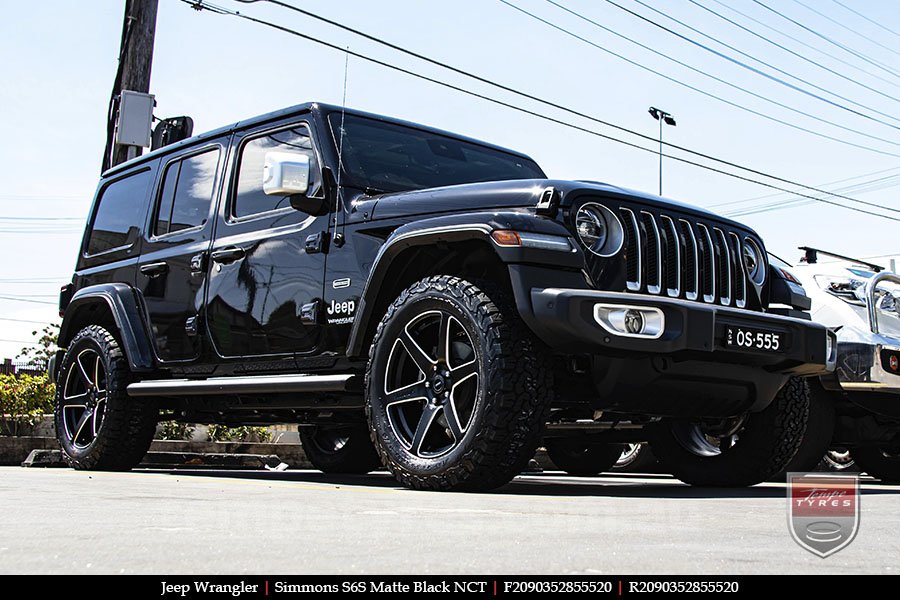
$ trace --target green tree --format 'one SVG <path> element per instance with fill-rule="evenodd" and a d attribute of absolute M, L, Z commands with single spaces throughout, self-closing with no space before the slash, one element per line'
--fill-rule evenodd
<path fill-rule="evenodd" d="M 26 360 L 34 364 L 45 364 L 57 352 L 58 348 L 57 343 L 60 325 L 52 322 L 40 331 L 33 331 L 31 335 L 38 336 L 36 345 L 23 348 L 18 358 Z"/>

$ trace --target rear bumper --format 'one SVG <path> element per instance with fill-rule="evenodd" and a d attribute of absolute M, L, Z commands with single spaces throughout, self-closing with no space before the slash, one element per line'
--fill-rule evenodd
<path fill-rule="evenodd" d="M 824 326 L 807 320 L 695 302 L 640 294 L 598 291 L 581 289 L 535 288 L 530 290 L 530 313 L 525 319 L 538 336 L 554 350 L 567 353 L 584 353 L 605 355 L 625 353 L 632 356 L 660 355 L 680 359 L 714 363 L 723 362 L 761 368 L 770 373 L 805 376 L 825 374 L 834 368 L 835 350 L 835 335 Z M 631 337 L 612 332 L 595 318 L 595 308 L 598 304 L 643 307 L 660 311 L 664 317 L 662 329 L 654 339 Z M 752 328 L 781 333 L 784 343 L 778 352 L 736 350 L 725 346 L 725 329 L 727 325 Z"/>

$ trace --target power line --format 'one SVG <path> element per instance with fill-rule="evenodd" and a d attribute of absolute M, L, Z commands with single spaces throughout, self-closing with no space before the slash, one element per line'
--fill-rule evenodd
<path fill-rule="evenodd" d="M 235 17 L 262 25 L 355 57 L 367 62 L 480 99 L 571 129 L 657 155 L 658 151 L 557 118 L 473 91 L 348 49 L 279 24 L 211 4 L 203 0 L 180 0 L 197 10 L 208 10 L 216 14 Z M 441 62 L 305 10 L 276 0 L 262 0 L 276 4 L 327 23 L 408 55 L 497 88 L 635 136 L 657 144 L 658 140 L 652 137 L 510 87 Z M 663 153 L 664 157 L 743 181 L 809 198 L 828 204 L 869 215 L 900 222 L 898 218 L 815 197 L 682 157 Z M 665 146 L 711 161 L 786 184 L 863 204 L 869 204 L 856 199 L 836 194 L 747 167 L 669 142 L 664 142 Z M 248 4 L 261 0 L 237 0 Z M 899 213 L 897 209 L 886 209 Z"/>
<path fill-rule="evenodd" d="M 896 55 L 900 56 L 900 54 L 894 49 L 864 35 L 840 21 L 799 0 L 794 0 L 794 2 L 802 6 L 808 10 L 816 14 L 843 29 L 848 31 L 872 44 L 873 44 Z"/>
<path fill-rule="evenodd" d="M 846 46 L 794 19 L 786 15 L 758 0 L 753 0 L 753 2 L 810 33 L 872 65 L 877 67 L 894 76 L 898 76 L 897 72 L 890 68 L 885 66 L 880 62 L 866 55 Z"/>
<path fill-rule="evenodd" d="M 738 48 L 714 37 L 646 3 L 642 0 L 632 0 L 645 8 L 690 30 L 753 61 L 804 84 L 859 107 L 896 121 L 900 121 L 898 117 L 863 104 L 841 95 L 831 90 L 808 81 Z M 611 4 L 662 29 L 684 40 L 728 61 L 739 65 L 765 77 L 800 92 L 869 119 L 888 126 L 900 129 L 899 127 L 846 107 L 784 81 L 779 78 L 771 76 L 694 40 L 613 2 L 606 0 Z"/>
<path fill-rule="evenodd" d="M 766 212 L 787 208 L 803 206 L 811 203 L 811 200 L 804 198 L 797 198 L 793 199 L 782 200 L 758 205 L 740 208 L 726 214 L 733 217 Z M 846 192 L 851 191 L 857 194 L 863 194 L 897 187 L 900 183 L 898 180 L 900 177 L 895 175 L 885 178 L 881 178 L 887 180 L 879 183 L 875 180 L 841 188 L 836 191 Z"/>
<path fill-rule="evenodd" d="M 845 4 L 839 0 L 831 0 L 845 9 L 852 13 L 888 32 L 897 37 L 900 37 L 900 34 L 878 22 L 857 11 L 851 7 Z"/>
<path fill-rule="evenodd" d="M 14 217 L 0 216 L 0 221 L 84 221 L 84 217 Z"/>
<path fill-rule="evenodd" d="M 790 111 L 856 134 L 900 147 L 900 143 L 863 132 L 808 113 L 749 90 L 743 87 L 694 67 L 655 49 L 632 39 L 552 0 L 545 1 L 576 17 L 612 34 L 713 80 Z M 683 86 L 746 111 L 812 134 L 856 146 L 857 145 L 764 114 L 724 99 L 716 95 L 687 84 L 622 56 L 588 40 L 563 27 L 549 21 L 513 4 L 508 0 L 499 1 L 545 24 L 626 61 Z M 900 126 L 893 125 L 854 110 L 802 89 L 695 41 L 620 5 L 611 0 L 605 0 L 610 4 L 674 35 L 744 68 L 784 85 L 790 88 L 857 115 L 899 130 Z"/>
<path fill-rule="evenodd" d="M 778 192 L 737 200 L 728 201 L 709 205 L 707 208 L 714 208 L 739 204 L 785 195 L 785 192 Z M 899 166 L 864 174 L 827 182 L 818 185 L 820 187 L 829 186 L 854 180 L 881 174 L 893 171 L 897 171 L 900 167 Z M 900 174 L 887 176 L 887 178 L 900 177 Z M 868 183 L 864 182 L 861 185 Z"/>
<path fill-rule="evenodd" d="M 20 294 L 9 294 L 8 297 L 29 298 L 54 298 L 58 296 L 58 294 Z"/>
<path fill-rule="evenodd" d="M 0 300 L 5 300 L 22 302 L 40 304 L 57 306 L 57 302 L 44 301 L 25 298 L 20 298 L 9 296 L 0 296 Z"/>
<path fill-rule="evenodd" d="M 23 319 L 7 318 L 0 317 L 0 321 L 5 321 L 30 324 L 46 325 L 50 325 L 50 323 L 46 321 L 27 320 Z"/>
<path fill-rule="evenodd" d="M 895 102 L 899 101 L 896 96 L 884 92 L 868 85 L 805 56 L 773 40 L 700 3 L 696 0 L 688 0 L 689 2 L 740 29 L 802 60 L 836 76 Z M 863 73 L 895 87 L 900 87 L 898 83 L 890 81 L 882 77 L 864 70 L 859 67 L 841 59 L 777 29 L 737 9 L 727 5 L 719 0 L 711 0 L 717 4 L 743 17 L 815 51 L 823 54 L 831 58 Z"/>
<path fill-rule="evenodd" d="M 509 0 L 498 0 L 507 6 L 595 48 L 676 84 L 744 111 L 791 128 L 846 145 L 894 157 L 900 156 L 892 152 L 884 151 L 819 132 L 750 108 L 684 82 L 626 57 L 514 4 Z M 633 40 L 600 24 L 557 4 L 551 0 L 547 1 L 585 20 L 602 29 L 659 55 L 671 61 L 719 82 L 742 91 L 755 97 L 808 117 L 860 135 L 899 146 L 900 143 L 869 135 L 854 129 L 848 128 L 788 106 L 755 93 L 668 56 L 663 53 Z"/>
<path fill-rule="evenodd" d="M 0 278 L 0 283 L 55 283 L 69 280 L 72 277 L 68 276 L 39 278 Z"/>

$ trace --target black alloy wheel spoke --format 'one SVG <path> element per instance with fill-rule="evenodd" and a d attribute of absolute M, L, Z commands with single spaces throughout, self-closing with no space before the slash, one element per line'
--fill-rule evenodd
<path fill-rule="evenodd" d="M 423 410 L 415 431 L 410 449 L 412 453 L 418 456 L 422 456 L 422 446 L 425 439 L 431 429 L 435 419 L 439 412 L 440 407 L 428 401 L 424 406 Z"/>
<path fill-rule="evenodd" d="M 385 368 L 383 406 L 393 430 L 409 453 L 420 458 L 436 458 L 450 452 L 462 443 L 473 415 L 479 392 L 477 351 L 471 336 L 459 320 L 445 310 L 428 310 L 415 316 L 397 334 Z"/>

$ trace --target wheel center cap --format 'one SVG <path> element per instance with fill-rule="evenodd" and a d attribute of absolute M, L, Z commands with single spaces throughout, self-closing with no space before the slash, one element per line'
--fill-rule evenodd
<path fill-rule="evenodd" d="M 432 380 L 432 389 L 436 395 L 443 394 L 447 386 L 445 379 L 442 375 L 435 375 Z"/>

